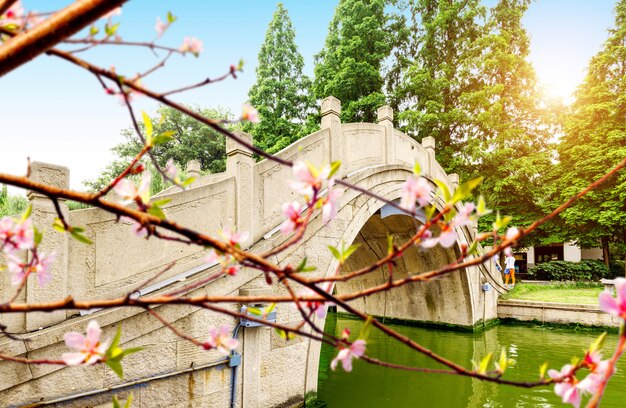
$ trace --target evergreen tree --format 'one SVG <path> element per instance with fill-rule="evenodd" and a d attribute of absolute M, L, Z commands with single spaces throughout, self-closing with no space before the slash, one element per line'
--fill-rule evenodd
<path fill-rule="evenodd" d="M 555 175 L 559 188 L 555 196 L 556 200 L 562 201 L 577 193 L 626 157 L 626 54 L 626 0 L 620 0 L 615 6 L 615 27 L 609 30 L 609 37 L 600 52 L 591 59 L 585 79 L 575 94 L 576 98 L 565 121 L 565 133 L 558 147 L 560 161 Z M 626 173 L 622 170 L 601 186 L 587 195 L 563 213 L 563 233 L 584 247 L 602 245 L 604 250 L 605 262 L 609 261 L 608 245 L 610 241 L 626 244 Z"/>
<path fill-rule="evenodd" d="M 383 82 L 381 71 L 383 61 L 390 53 L 390 46 L 386 25 L 388 18 L 384 12 L 385 0 L 340 0 L 330 25 L 324 48 L 316 57 L 314 89 L 315 97 L 321 99 L 332 95 L 342 101 L 342 122 L 375 122 L 377 109 L 385 104 L 385 97 L 382 92 Z"/>
<path fill-rule="evenodd" d="M 155 134 L 173 131 L 173 140 L 165 144 L 153 147 L 153 152 L 158 161 L 160 166 L 164 167 L 169 159 L 173 159 L 179 169 L 185 169 L 186 163 L 191 160 L 200 160 L 202 170 L 211 173 L 225 172 L 225 137 L 211 128 L 170 107 L 161 106 L 152 120 Z M 109 164 L 97 179 L 84 181 L 83 184 L 93 191 L 98 191 L 119 175 L 139 152 L 143 146 L 136 136 L 133 127 L 120 131 L 125 140 L 111 149 L 117 158 Z M 193 110 L 208 118 L 228 120 L 232 118 L 230 113 L 219 109 L 192 107 Z M 145 165 L 149 163 L 148 159 L 144 158 Z M 143 127 L 142 122 L 139 127 Z"/>
<path fill-rule="evenodd" d="M 282 149 L 313 130 L 309 126 L 305 126 L 305 121 L 314 105 L 314 100 L 310 90 L 311 80 L 303 74 L 304 60 L 295 43 L 295 32 L 286 9 L 279 3 L 271 21 L 258 57 L 259 64 L 256 70 L 257 80 L 249 92 L 250 103 L 259 111 L 261 122 L 256 125 L 247 125 L 246 129 L 254 135 L 255 144 L 262 149 L 270 153 L 274 153 Z"/>
<path fill-rule="evenodd" d="M 483 35 L 483 28 L 479 23 L 486 11 L 479 0 L 410 0 L 409 5 L 411 24 L 404 34 L 405 44 L 400 45 L 404 51 L 404 56 L 396 59 L 397 66 L 392 68 L 392 72 L 402 71 L 398 86 L 390 91 L 392 103 L 399 111 L 400 123 L 404 131 L 420 140 L 428 135 L 434 137 L 437 143 L 437 159 L 448 172 L 458 172 L 464 143 L 469 131 L 467 116 L 463 106 L 463 99 L 465 94 L 475 89 L 477 81 L 472 77 L 475 59 L 480 51 L 476 44 L 477 40 Z"/>
<path fill-rule="evenodd" d="M 530 40 L 521 20 L 531 0 L 501 0 L 491 9 L 487 25 L 488 33 L 477 42 L 482 52 L 475 69 L 480 81 L 478 90 L 465 95 L 467 113 L 471 119 L 472 134 L 468 137 L 465 149 L 471 162 L 466 163 L 468 173 L 483 176 L 484 181 L 478 192 L 484 195 L 491 206 L 503 213 L 512 216 L 515 225 L 524 226 L 543 215 L 542 201 L 546 193 L 544 181 L 551 165 L 552 146 L 549 141 L 551 136 L 556 130 L 555 117 L 538 89 L 534 69 L 528 60 Z M 484 222 L 490 221 L 488 216 Z"/>

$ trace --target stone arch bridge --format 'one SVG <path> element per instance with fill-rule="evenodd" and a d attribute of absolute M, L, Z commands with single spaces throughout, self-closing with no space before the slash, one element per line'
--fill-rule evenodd
<path fill-rule="evenodd" d="M 6 361 L 0 363 L 0 405 L 64 406 L 110 406 L 111 395 L 134 395 L 134 407 L 182 406 L 251 407 L 289 406 L 317 387 L 320 344 L 300 338 L 286 342 L 268 328 L 246 327 L 239 332 L 241 367 L 236 368 L 214 351 L 206 352 L 173 334 L 142 310 L 116 309 L 84 312 L 65 311 L 0 316 L 0 321 L 15 332 L 25 333 L 22 341 L 0 340 L 1 351 L 30 358 L 57 358 L 66 350 L 62 335 L 68 331 L 83 331 L 89 319 L 97 319 L 107 337 L 112 337 L 118 325 L 122 325 L 122 347 L 145 347 L 144 351 L 124 359 L 125 380 L 120 380 L 106 367 L 71 368 L 41 365 L 28 366 Z M 52 282 L 43 290 L 31 281 L 19 301 L 35 302 L 62 298 L 71 293 L 76 300 L 122 296 L 174 260 L 176 265 L 140 294 L 154 294 L 200 280 L 215 271 L 213 266 L 204 264 L 205 253 L 199 248 L 153 239 L 146 241 L 134 237 L 129 226 L 98 208 L 68 212 L 66 204 L 61 204 L 71 225 L 83 226 L 94 245 L 84 245 L 50 229 L 56 212 L 48 198 L 30 193 L 35 224 L 47 230 L 44 249 L 57 251 Z M 458 175 L 447 175 L 435 158 L 434 138 L 426 137 L 420 144 L 393 127 L 391 107 L 378 109 L 378 123 L 340 123 L 340 102 L 331 96 L 323 100 L 321 130 L 302 139 L 277 154 L 287 160 L 304 159 L 318 165 L 341 159 L 341 177 L 392 201 L 401 197 L 401 187 L 417 160 L 427 180 L 443 180 L 453 190 L 458 184 Z M 200 177 L 188 191 L 166 190 L 158 195 L 172 199 L 165 210 L 172 219 L 192 228 L 212 233 L 226 226 L 253 232 L 246 246 L 259 253 L 280 244 L 286 237 L 278 231 L 283 220 L 281 204 L 295 197 L 285 182 L 292 177 L 291 170 L 268 160 L 255 163 L 250 151 L 241 145 L 227 141 L 227 172 Z M 481 265 L 426 284 L 412 284 L 352 302 L 362 310 L 375 316 L 472 327 L 496 317 L 497 294 L 503 290 L 500 277 Z M 271 259 L 279 264 L 298 263 L 305 255 L 318 269 L 319 275 L 331 273 L 337 267 L 326 246 L 356 242 L 361 244 L 344 269 L 352 271 L 384 256 L 388 232 L 399 241 L 410 236 L 416 225 L 407 215 L 399 215 L 375 199 L 348 189 L 341 198 L 337 219 L 324 228 L 319 217 L 313 219 L 302 243 Z M 238 323 L 231 318 L 185 306 L 163 306 L 156 309 L 184 333 L 205 340 L 210 326 Z M 261 273 L 244 269 L 236 276 L 218 279 L 194 290 L 193 294 L 282 294 L 280 286 L 268 288 Z M 406 253 L 394 272 L 394 278 L 415 274 L 449 263 L 458 257 L 459 247 L 421 251 L 415 247 Z M 68 168 L 33 162 L 32 178 L 66 188 L 69 183 Z M 388 277 L 379 270 L 363 278 L 336 286 L 340 294 L 384 282 Z M 292 305 L 278 305 L 277 321 L 286 325 L 300 320 L 300 315 Z M 12 289 L 7 273 L 0 279 L 0 292 L 6 300 Z M 475 232 L 471 229 L 459 228 L 460 244 L 469 242 Z M 497 290 L 480 290 L 485 282 Z M 189 172 L 199 171 L 192 162 Z M 236 311 L 243 305 L 229 305 Z"/>

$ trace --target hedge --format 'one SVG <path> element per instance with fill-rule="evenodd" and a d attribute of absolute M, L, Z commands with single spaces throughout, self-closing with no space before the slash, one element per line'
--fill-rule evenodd
<path fill-rule="evenodd" d="M 617 274 L 617 268 L 611 268 L 611 270 L 600 260 L 581 260 L 580 262 L 560 261 L 555 261 L 540 263 L 528 269 L 528 273 L 532 279 L 537 279 L 559 281 L 598 281 L 603 278 L 611 279 L 617 276 L 623 276 L 623 270 Z"/>

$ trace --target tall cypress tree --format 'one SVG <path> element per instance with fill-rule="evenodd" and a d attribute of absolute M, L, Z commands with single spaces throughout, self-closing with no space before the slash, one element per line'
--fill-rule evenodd
<path fill-rule="evenodd" d="M 303 74 L 304 60 L 295 43 L 295 31 L 288 13 L 283 4 L 279 3 L 271 21 L 258 57 L 259 64 L 256 70 L 257 78 L 256 82 L 249 91 L 250 102 L 258 111 L 260 115 L 260 123 L 256 125 L 248 125 L 246 129 L 254 135 L 255 144 L 269 153 L 274 153 L 294 142 L 307 131 L 304 127 L 305 120 L 314 105 L 313 97 L 310 90 L 311 80 Z"/>
<path fill-rule="evenodd" d="M 556 129 L 554 113 L 545 107 L 546 103 L 539 90 L 533 65 L 526 60 L 529 54 L 530 39 L 521 21 L 531 0 L 501 0 L 491 9 L 487 24 L 488 33 L 479 42 L 481 53 L 475 70 L 480 81 L 478 90 L 466 95 L 466 107 L 475 137 L 467 138 L 466 150 L 474 163 L 468 163 L 468 172 L 484 176 L 484 181 L 479 190 L 493 207 L 508 215 L 512 215 L 514 224 L 524 226 L 543 215 L 543 209 L 540 204 L 546 194 L 544 190 L 546 177 L 550 167 L 553 150 L 550 140 Z"/>
<path fill-rule="evenodd" d="M 405 43 L 400 45 L 404 52 L 404 56 L 396 59 L 398 65 L 391 69 L 391 73 L 401 71 L 397 86 L 390 90 L 392 102 L 399 110 L 400 123 L 404 131 L 420 140 L 427 136 L 435 137 L 437 144 L 437 158 L 447 171 L 458 171 L 462 150 L 467 133 L 468 119 L 463 106 L 463 98 L 466 93 L 475 90 L 476 82 L 472 77 L 473 61 L 480 51 L 476 46 L 476 42 L 483 34 L 483 28 L 479 23 L 486 11 L 479 0 L 410 0 L 409 5 L 411 23 L 405 33 Z"/>
<path fill-rule="evenodd" d="M 584 82 L 577 89 L 575 102 L 565 120 L 565 133 L 558 147 L 560 161 L 555 175 L 559 188 L 555 196 L 558 201 L 562 201 L 577 193 L 626 157 L 626 72 L 626 0 L 620 0 L 615 6 L 615 27 L 609 30 L 609 37 L 600 52 L 591 59 Z M 622 170 L 597 189 L 585 196 L 561 215 L 564 222 L 564 233 L 571 239 L 575 239 L 583 246 L 595 246 L 602 242 L 606 263 L 609 259 L 608 242 L 618 242 L 626 250 L 626 172 Z"/>
<path fill-rule="evenodd" d="M 340 0 L 330 25 L 324 48 L 316 57 L 314 92 L 317 99 L 333 95 L 342 101 L 342 122 L 373 122 L 376 117 L 376 110 L 385 103 L 385 97 L 382 92 L 383 82 L 381 71 L 383 60 L 389 55 L 390 47 L 386 30 L 387 17 L 384 12 L 385 0 Z"/>

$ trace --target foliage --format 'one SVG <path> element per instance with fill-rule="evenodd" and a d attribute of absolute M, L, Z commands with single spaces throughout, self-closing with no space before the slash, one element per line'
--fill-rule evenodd
<path fill-rule="evenodd" d="M 270 153 L 274 153 L 286 147 L 301 137 L 314 131 L 306 120 L 315 103 L 311 92 L 311 80 L 302 73 L 304 62 L 302 55 L 298 52 L 295 40 L 295 32 L 288 14 L 282 3 L 279 3 L 269 26 L 265 39 L 258 56 L 259 64 L 256 69 L 257 78 L 256 82 L 249 91 L 250 102 L 258 111 L 260 115 L 260 123 L 254 125 L 250 123 L 246 125 L 245 129 L 254 135 L 255 144 L 262 149 Z"/>
<path fill-rule="evenodd" d="M 609 269 L 602 261 L 596 260 L 581 260 L 580 262 L 560 261 L 555 261 L 540 263 L 528 269 L 528 275 L 535 277 L 542 277 L 548 280 L 557 281 L 598 281 L 603 278 L 614 278 Z"/>
<path fill-rule="evenodd" d="M 374 122 L 376 118 L 376 110 L 385 104 L 385 97 L 382 92 L 383 84 L 381 69 L 383 61 L 390 53 L 390 46 L 388 41 L 387 24 L 389 18 L 384 11 L 386 0 L 340 0 L 330 25 L 324 48 L 315 57 L 315 79 L 313 89 L 316 98 L 320 99 L 330 96 L 338 98 L 342 103 L 341 118 L 343 122 Z"/>
<path fill-rule="evenodd" d="M 603 290 L 603 285 L 595 282 L 581 282 L 561 283 L 559 282 L 546 285 L 529 283 L 520 283 L 507 293 L 502 295 L 501 298 L 507 300 L 514 299 L 547 302 L 553 302 L 597 305 L 599 293 Z"/>
<path fill-rule="evenodd" d="M 153 152 L 160 166 L 164 167 L 169 159 L 173 159 L 180 169 L 185 169 L 188 161 L 193 160 L 200 161 L 203 172 L 216 173 L 225 171 L 225 137 L 209 127 L 170 107 L 162 106 L 157 111 L 157 115 L 151 118 L 154 128 L 154 135 L 173 131 L 173 141 L 153 147 Z M 121 131 L 125 141 L 111 149 L 117 158 L 108 165 L 97 179 L 84 181 L 84 185 L 93 191 L 100 190 L 120 174 L 139 152 L 143 146 L 136 136 L 133 127 Z M 202 108 L 197 106 L 192 109 L 201 115 L 214 119 L 231 119 L 231 114 L 227 111 L 222 109 Z M 144 128 L 143 123 L 139 123 L 140 129 Z M 147 157 L 143 162 L 148 163 Z"/>
<path fill-rule="evenodd" d="M 12 195 L 8 193 L 7 185 L 2 185 L 2 189 L 0 191 L 0 218 L 6 216 L 11 216 L 16 215 L 21 213 L 25 210 L 28 205 L 28 201 L 25 196 L 17 195 Z"/>
<path fill-rule="evenodd" d="M 485 28 L 478 23 L 485 17 L 485 9 L 478 0 L 463 1 L 413 0 L 409 2 L 410 21 L 403 39 L 397 46 L 403 50 L 402 55 L 396 55 L 395 65 L 390 70 L 400 76 L 397 87 L 388 89 L 394 106 L 401 111 L 400 116 L 403 131 L 419 139 L 429 136 L 434 137 L 437 143 L 437 158 L 447 171 L 456 171 L 459 166 L 459 153 L 471 128 L 463 101 L 466 94 L 476 88 L 477 80 L 472 72 L 479 52 L 477 40 L 483 36 Z"/>
<path fill-rule="evenodd" d="M 576 92 L 576 99 L 565 119 L 565 133 L 558 147 L 559 163 L 553 176 L 555 187 L 551 208 L 578 192 L 626 157 L 626 123 L 624 119 L 626 110 L 626 1 L 618 1 L 615 10 L 615 27 L 609 30 L 609 36 L 601 51 L 591 59 L 585 79 Z M 577 240 L 582 247 L 597 246 L 601 241 L 605 250 L 605 258 L 608 258 L 608 241 L 626 243 L 626 174 L 622 171 L 581 199 L 563 213 L 561 233 L 568 238 Z"/>

